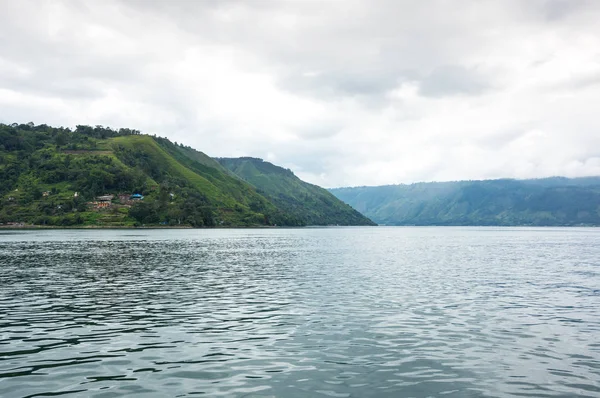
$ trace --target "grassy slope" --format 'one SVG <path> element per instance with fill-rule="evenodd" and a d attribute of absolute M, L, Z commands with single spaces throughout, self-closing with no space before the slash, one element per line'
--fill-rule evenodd
<path fill-rule="evenodd" d="M 371 221 L 358 212 L 339 200 L 326 190 L 315 185 L 304 182 L 297 177 L 290 171 L 255 158 L 219 158 L 219 162 L 241 178 L 253 185 L 262 193 L 280 208 L 303 220 L 307 225 L 374 225 Z"/>
<path fill-rule="evenodd" d="M 224 225 L 263 225 L 265 220 L 264 215 L 276 212 L 276 207 L 265 198 L 256 192 L 254 187 L 229 174 L 220 164 L 205 155 L 203 160 L 199 152 L 193 151 L 197 161 L 183 155 L 177 146 L 165 140 L 158 139 L 145 135 L 129 135 L 97 141 L 97 150 L 61 150 L 52 145 L 45 147 L 33 153 L 47 153 L 51 156 L 63 159 L 69 157 L 73 166 L 81 160 L 105 158 L 110 159 L 113 166 L 123 170 L 133 170 L 131 166 L 122 161 L 122 150 L 135 150 L 136 155 L 141 155 L 148 162 L 160 170 L 161 174 L 175 177 L 185 182 L 204 196 L 212 209 L 217 211 L 217 218 L 224 221 Z M 40 191 L 50 191 L 54 188 L 59 193 L 38 199 L 25 205 L 13 206 L 1 208 L 4 220 L 19 222 L 34 222 L 44 215 L 39 212 L 40 205 L 49 204 L 55 207 L 73 199 L 76 189 L 71 181 L 62 181 L 54 183 L 37 182 Z M 82 216 L 85 225 L 104 225 L 108 226 L 133 225 L 134 220 L 127 216 L 127 211 L 116 211 L 66 213 L 69 217 Z M 7 205 L 22 203 L 21 199 L 24 189 L 12 191 L 0 199 L 1 203 Z M 159 182 L 146 173 L 147 185 L 158 192 Z M 4 160 L 11 160 L 15 155 L 3 153 Z M 124 193 L 119 190 L 109 189 L 106 193 Z M 151 193 L 149 198 L 153 199 L 158 193 Z"/>
<path fill-rule="evenodd" d="M 276 210 L 274 205 L 261 195 L 257 193 L 255 188 L 249 184 L 232 175 L 216 161 L 203 153 L 188 147 L 180 147 L 164 139 L 158 141 L 159 146 L 181 165 L 196 173 L 201 175 L 215 186 L 218 186 L 226 197 L 232 198 L 245 206 L 251 206 L 254 208 L 259 208 L 267 212 Z"/>
<path fill-rule="evenodd" d="M 220 213 L 220 217 L 226 221 L 225 225 L 247 225 L 250 219 L 256 220 L 255 224 L 261 224 L 265 214 L 269 214 L 276 211 L 276 207 L 265 198 L 256 192 L 253 187 L 237 178 L 231 176 L 216 162 L 202 153 L 189 149 L 182 148 L 165 139 L 156 139 L 147 135 L 117 137 L 112 139 L 113 147 L 119 146 L 144 152 L 152 163 L 160 165 L 164 173 L 184 179 L 204 195 L 210 204 L 216 207 Z"/>
<path fill-rule="evenodd" d="M 336 195 L 379 223 L 391 225 L 581 225 L 600 225 L 600 178 L 591 178 L 581 179 L 554 178 L 531 180 L 507 180 L 467 181 L 371 187 L 341 188 L 330 190 Z"/>
<path fill-rule="evenodd" d="M 234 206 L 234 201 L 225 195 L 212 183 L 206 178 L 192 171 L 181 164 L 160 147 L 152 137 L 143 135 L 137 136 L 126 136 L 113 138 L 112 142 L 129 149 L 135 149 L 143 152 L 149 156 L 150 162 L 160 165 L 163 171 L 171 175 L 181 177 L 189 181 L 207 197 L 211 201 L 215 203 L 222 202 L 230 206 Z"/>

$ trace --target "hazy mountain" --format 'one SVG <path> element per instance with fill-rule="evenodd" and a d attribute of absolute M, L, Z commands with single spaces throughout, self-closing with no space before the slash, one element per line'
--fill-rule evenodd
<path fill-rule="evenodd" d="M 554 177 L 541 179 L 521 180 L 503 179 L 495 180 L 422 183 L 368 187 L 340 188 L 329 190 L 336 196 L 379 224 L 397 225 L 516 225 L 552 226 L 569 225 L 600 225 L 600 177 L 570 178 Z"/>

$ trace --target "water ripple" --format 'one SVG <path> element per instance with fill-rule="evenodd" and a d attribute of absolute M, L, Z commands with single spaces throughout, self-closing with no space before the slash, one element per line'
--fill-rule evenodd
<path fill-rule="evenodd" d="M 600 231 L 591 229 L 400 228 L 334 228 L 328 229 L 103 231 L 23 231 L 0 234 L 0 397 L 75 396 L 209 396 L 442 397 L 600 397 Z"/>

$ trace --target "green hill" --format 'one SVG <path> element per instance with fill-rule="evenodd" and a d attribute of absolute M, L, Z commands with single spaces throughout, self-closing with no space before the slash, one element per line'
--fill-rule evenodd
<path fill-rule="evenodd" d="M 52 226 L 131 226 L 135 225 L 216 226 L 306 225 L 304 220 L 258 192 L 254 186 L 244 181 L 226 169 L 218 162 L 203 153 L 156 136 L 142 135 L 139 131 L 128 129 L 115 130 L 99 126 L 77 126 L 75 130 L 30 124 L 0 125 L 0 225 L 18 223 Z M 315 223 L 325 224 L 338 217 L 327 209 L 319 209 L 323 218 Z M 132 197 L 133 193 L 142 195 L 143 199 Z"/>
<path fill-rule="evenodd" d="M 339 188 L 330 190 L 335 196 L 349 204 L 378 223 L 388 225 L 488 225 L 515 226 L 520 225 L 545 226 L 600 225 L 600 177 L 591 177 L 571 179 L 559 177 L 541 179 L 523 180 L 502 179 L 498 180 L 421 183 L 406 185 L 393 185 L 372 187 Z"/>
<path fill-rule="evenodd" d="M 374 223 L 348 205 L 339 200 L 325 189 L 302 181 L 291 171 L 256 158 L 245 157 L 241 158 L 221 158 L 217 159 L 223 166 L 245 181 L 256 187 L 258 192 L 265 196 L 280 209 L 309 225 L 374 225 Z"/>

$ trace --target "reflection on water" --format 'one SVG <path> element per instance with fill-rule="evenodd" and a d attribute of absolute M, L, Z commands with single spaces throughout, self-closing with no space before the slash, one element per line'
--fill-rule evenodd
<path fill-rule="evenodd" d="M 17 397 L 68 394 L 100 397 L 123 396 L 182 396 L 198 394 L 236 396 L 426 397 L 431 396 L 470 397 L 521 396 L 550 397 L 600 397 L 600 229 L 386 228 L 273 229 L 268 230 L 0 231 L 0 397 Z"/>

